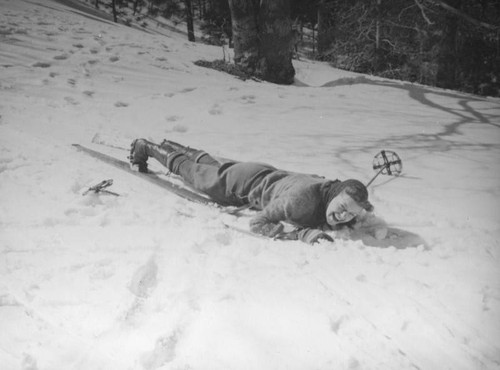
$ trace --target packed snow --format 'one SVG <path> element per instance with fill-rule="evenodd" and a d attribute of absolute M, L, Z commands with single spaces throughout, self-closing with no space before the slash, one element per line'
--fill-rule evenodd
<path fill-rule="evenodd" d="M 295 60 L 296 85 L 280 86 L 251 80 L 246 81 L 192 64 L 197 59 L 222 59 L 222 48 L 187 42 L 185 35 L 162 28 L 144 30 L 118 25 L 51 0 L 0 0 L 0 369 L 84 369 L 298 369 L 422 369 L 500 369 L 500 101 L 337 70 L 317 61 Z M 224 227 L 231 218 L 213 207 L 193 203 L 77 151 L 70 145 L 77 142 L 125 159 L 128 152 L 95 142 L 126 148 L 138 136 L 158 142 L 166 138 L 225 157 L 270 163 L 281 168 L 341 179 L 356 178 L 366 182 L 373 176 L 372 159 L 381 149 L 395 150 L 403 160 L 404 170 L 400 177 L 379 176 L 369 190 L 377 215 L 415 238 L 378 240 L 338 235 L 336 241 L 313 245 L 256 238 Z M 121 196 L 82 193 L 105 178 L 115 180 L 110 189 Z"/>

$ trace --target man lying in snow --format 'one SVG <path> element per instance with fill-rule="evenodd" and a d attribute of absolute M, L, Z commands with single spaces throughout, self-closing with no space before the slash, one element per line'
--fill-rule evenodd
<path fill-rule="evenodd" d="M 373 206 L 368 200 L 368 191 L 360 181 L 352 179 L 344 181 L 335 180 L 331 181 L 315 175 L 300 174 L 277 169 L 267 164 L 231 161 L 222 163 L 203 151 L 190 148 L 165 139 L 160 146 L 144 139 L 136 139 L 131 143 L 130 162 L 141 172 L 147 172 L 147 159 L 153 157 L 195 189 L 207 195 L 218 204 L 225 206 L 248 207 L 259 211 L 250 221 L 250 228 L 252 232 L 274 238 L 290 240 L 299 240 L 312 244 L 321 239 L 333 240 L 325 231 L 335 230 L 344 225 L 352 225 L 373 211 Z M 298 227 L 293 231 L 285 233 L 282 221 Z"/>

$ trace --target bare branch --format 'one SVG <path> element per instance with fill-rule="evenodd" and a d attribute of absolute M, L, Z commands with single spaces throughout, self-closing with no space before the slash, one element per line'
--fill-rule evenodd
<path fill-rule="evenodd" d="M 482 27 L 490 30 L 497 31 L 500 29 L 500 26 L 493 25 L 476 19 L 457 9 L 453 7 L 441 0 L 425 0 L 435 5 L 439 6 L 448 11 L 468 22 L 473 24 L 479 27 Z"/>
<path fill-rule="evenodd" d="M 425 12 L 425 10 L 423 4 L 419 1 L 421 0 L 414 0 L 415 3 L 420 10 L 422 14 L 422 16 L 427 23 L 428 25 L 432 25 L 433 23 L 427 16 Z"/>
<path fill-rule="evenodd" d="M 384 22 L 388 25 L 390 25 L 398 28 L 410 30 L 415 31 L 415 26 L 407 26 L 402 24 L 396 23 L 392 21 L 388 20 L 387 20 Z"/>

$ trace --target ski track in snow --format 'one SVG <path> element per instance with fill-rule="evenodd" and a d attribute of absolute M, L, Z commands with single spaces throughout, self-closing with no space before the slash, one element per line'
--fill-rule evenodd
<path fill-rule="evenodd" d="M 146 33 L 85 14 L 54 1 L 0 0 L 0 367 L 7 370 L 80 369 L 500 369 L 499 177 L 500 101 L 335 70 L 322 63 L 296 60 L 297 86 L 278 86 L 244 81 L 193 65 L 193 60 L 222 58 L 220 48 L 186 42 L 182 35 L 163 29 Z M 368 182 L 372 157 L 381 149 L 395 149 L 404 160 L 404 173 L 399 179 L 379 177 L 369 192 L 378 212 L 393 226 L 416 234 L 417 246 L 338 235 L 336 242 L 310 245 L 253 238 L 225 228 L 223 222 L 235 222 L 214 208 L 192 204 L 146 182 L 79 153 L 69 145 L 76 142 L 89 145 L 97 132 L 104 141 L 125 149 L 136 136 L 159 142 L 165 137 L 226 157 L 271 163 L 282 168 L 343 179 L 355 176 Z M 111 177 L 119 197 L 83 193 L 88 187 Z M 100 148 L 125 158 L 126 150 Z M 248 216 L 235 221 L 244 228 Z"/>

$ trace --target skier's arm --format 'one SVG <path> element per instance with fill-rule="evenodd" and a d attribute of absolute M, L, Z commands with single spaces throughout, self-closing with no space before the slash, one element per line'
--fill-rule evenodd
<path fill-rule="evenodd" d="M 299 229 L 289 232 L 284 232 L 276 236 L 276 239 L 283 240 L 299 240 L 308 244 L 314 244 L 322 240 L 326 240 L 332 242 L 334 241 L 332 237 L 322 230 L 321 229 L 307 228 Z"/>
<path fill-rule="evenodd" d="M 283 232 L 284 225 L 280 222 L 287 219 L 284 204 L 282 201 L 274 201 L 266 207 L 250 220 L 250 229 L 252 232 L 270 237 L 275 237 Z"/>
<path fill-rule="evenodd" d="M 326 233 L 323 230 L 311 228 L 303 228 L 288 232 L 283 231 L 284 227 L 281 221 L 285 221 L 290 220 L 290 215 L 291 211 L 289 203 L 282 200 L 276 200 L 270 204 L 250 220 L 250 228 L 252 232 L 264 235 L 270 237 L 282 240 L 300 240 L 311 245 L 322 239 L 332 241 L 334 240 Z"/>

